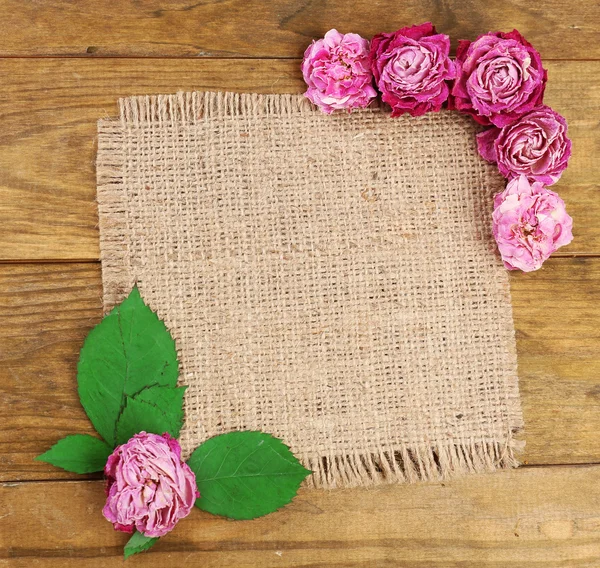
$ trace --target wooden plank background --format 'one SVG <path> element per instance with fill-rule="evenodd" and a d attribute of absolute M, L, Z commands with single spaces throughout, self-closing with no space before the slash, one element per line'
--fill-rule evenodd
<path fill-rule="evenodd" d="M 118 96 L 202 89 L 265 92 L 302 92 L 299 58 L 308 43 L 332 27 L 368 35 L 429 19 L 454 39 L 472 38 L 491 29 L 519 29 L 540 51 L 550 73 L 546 101 L 567 117 L 575 152 L 569 168 L 557 186 L 575 220 L 575 240 L 534 274 L 511 274 L 521 389 L 526 425 L 523 469 L 438 483 L 333 492 L 303 490 L 291 507 L 268 517 L 250 522 L 232 522 L 195 511 L 149 553 L 128 560 L 128 566 L 180 566 L 441 567 L 600 566 L 600 208 L 598 151 L 600 147 L 600 3 L 587 0 L 426 1 L 196 0 L 28 1 L 0 0 L 2 27 L 0 38 L 0 363 L 0 566 L 104 567 L 121 564 L 125 535 L 114 532 L 100 514 L 103 499 L 102 482 L 57 470 L 32 458 L 67 433 L 92 431 L 76 395 L 75 365 L 83 337 L 102 315 L 94 167 L 96 119 L 115 115 Z"/>
<path fill-rule="evenodd" d="M 112 0 L 104 3 L 94 0 L 27 2 L 20 0 L 1 0 L 4 32 L 0 38 L 0 56 L 47 56 L 208 57 L 260 57 L 277 58 L 300 57 L 309 42 L 334 27 L 343 32 L 353 31 L 366 37 L 429 20 L 450 36 L 455 47 L 458 39 L 472 39 L 490 30 L 506 30 L 517 28 L 534 44 L 546 59 L 587 59 L 600 57 L 600 5 L 592 0 L 543 0 L 535 2 L 528 0 L 402 0 L 339 0 L 171 0 Z"/>
<path fill-rule="evenodd" d="M 97 260 L 99 255 L 95 195 L 95 153 L 96 119 L 117 114 L 117 97 L 133 94 L 156 94 L 184 90 L 228 90 L 262 92 L 302 92 L 304 85 L 299 68 L 299 60 L 146 59 L 0 58 L 0 124 L 0 259 L 10 260 L 29 259 L 43 260 L 52 259 Z M 547 63 L 550 79 L 545 101 L 567 117 L 574 144 L 574 154 L 569 167 L 556 187 L 565 200 L 572 215 L 577 219 L 574 243 L 560 251 L 558 255 L 600 254 L 600 225 L 597 221 L 598 206 L 597 181 L 600 177 L 600 163 L 596 157 L 600 148 L 600 130 L 597 125 L 600 112 L 600 61 L 551 61 Z"/>

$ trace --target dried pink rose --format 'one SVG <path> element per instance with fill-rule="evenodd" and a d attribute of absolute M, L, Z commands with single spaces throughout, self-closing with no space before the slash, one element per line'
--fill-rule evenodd
<path fill-rule="evenodd" d="M 343 35 L 333 28 L 321 39 L 312 42 L 305 51 L 302 66 L 303 77 L 308 87 L 305 96 L 327 114 L 339 109 L 365 108 L 377 94 L 372 84 L 372 74 L 369 62 L 369 41 L 356 34 L 350 33 Z"/>
<path fill-rule="evenodd" d="M 548 189 L 540 182 L 529 183 L 526 177 L 523 175 L 509 182 L 505 190 L 494 197 L 493 232 L 505 267 L 510 270 L 518 269 L 527 272 L 539 269 L 547 258 L 560 247 L 569 244 L 572 239 L 572 218 L 567 214 L 563 200 L 554 192 Z"/>
<path fill-rule="evenodd" d="M 493 127 L 477 135 L 478 149 L 483 158 L 491 162 L 497 162 L 500 172 L 510 180 L 523 174 L 531 181 L 538 181 L 550 186 L 556 182 L 566 168 L 571 154 L 571 142 L 567 135 L 567 124 L 564 118 L 547 106 L 540 106 L 519 118 L 516 122 L 501 129 Z"/>
<path fill-rule="evenodd" d="M 459 42 L 456 57 L 458 76 L 453 86 L 449 100 L 449 107 L 472 115 L 481 124 L 493 124 L 499 127 L 505 126 L 542 103 L 547 76 L 547 72 L 542 66 L 540 55 L 521 35 L 517 30 L 508 33 L 496 32 L 483 35 L 473 42 L 463 40 Z"/>
<path fill-rule="evenodd" d="M 178 442 L 168 434 L 159 435 L 142 432 L 137 434 L 126 443 L 117 447 L 109 457 L 104 471 L 107 478 L 107 500 L 102 512 L 105 518 L 111 522 L 116 530 L 131 533 L 136 530 L 148 537 L 160 537 L 172 530 L 177 522 L 189 514 L 199 494 L 197 490 L 195 476 L 187 464 L 181 462 L 181 449 Z"/>
<path fill-rule="evenodd" d="M 430 111 L 439 111 L 449 95 L 449 87 L 447 81 L 454 79 L 456 75 L 455 64 L 449 59 L 450 41 L 447 35 L 437 34 L 434 26 L 430 22 L 419 25 L 403 28 L 393 33 L 384 33 L 376 35 L 371 42 L 371 58 L 373 73 L 377 86 L 382 95 L 382 100 L 392 106 L 392 116 L 399 116 L 407 112 L 414 116 L 419 116 Z"/>

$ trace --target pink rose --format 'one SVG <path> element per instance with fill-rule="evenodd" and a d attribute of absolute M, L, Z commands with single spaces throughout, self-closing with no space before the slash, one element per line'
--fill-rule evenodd
<path fill-rule="evenodd" d="M 472 115 L 479 123 L 487 125 L 491 123 L 500 127 L 505 126 L 542 103 L 547 76 L 547 72 L 542 66 L 540 54 L 514 29 L 511 33 L 496 32 L 483 35 L 473 42 L 461 40 L 457 49 L 456 60 L 458 75 L 451 92 L 449 107 Z"/>
<path fill-rule="evenodd" d="M 569 244 L 572 239 L 572 218 L 566 213 L 564 201 L 554 192 L 545 188 L 541 182 L 530 183 L 524 175 L 509 182 L 505 190 L 494 197 L 493 232 L 505 267 L 510 270 L 518 269 L 527 272 L 539 269 L 547 258 L 560 247 Z"/>
<path fill-rule="evenodd" d="M 497 162 L 500 172 L 506 177 L 511 179 L 523 174 L 531 181 L 538 181 L 550 186 L 556 182 L 566 168 L 571 154 L 571 142 L 566 135 L 567 125 L 564 118 L 547 106 L 540 106 L 519 118 L 516 122 L 501 129 L 493 127 L 477 135 L 478 149 L 483 158 L 491 162 Z"/>
<path fill-rule="evenodd" d="M 414 116 L 419 116 L 430 111 L 439 111 L 449 95 L 448 80 L 454 79 L 456 72 L 454 63 L 449 59 L 450 41 L 447 35 L 437 34 L 434 26 L 429 22 L 417 26 L 405 27 L 395 32 L 378 34 L 372 39 L 370 55 L 374 77 L 378 88 L 382 94 L 382 100 L 392 106 L 392 116 L 399 116 L 407 112 Z"/>
<path fill-rule="evenodd" d="M 116 530 L 131 533 L 136 529 L 147 537 L 160 537 L 172 530 L 177 522 L 189 514 L 199 494 L 197 490 L 195 476 L 187 464 L 181 462 L 181 449 L 178 442 L 168 434 L 158 435 L 141 432 L 122 445 L 117 447 L 108 459 L 104 472 L 107 477 L 107 500 L 102 512 L 105 518 L 111 522 Z"/>
<path fill-rule="evenodd" d="M 372 74 L 368 58 L 369 42 L 358 35 L 351 33 L 343 35 L 333 28 L 323 38 L 313 42 L 305 51 L 302 66 L 303 77 L 308 87 L 305 96 L 327 114 L 339 109 L 365 108 L 377 94 L 372 84 Z"/>

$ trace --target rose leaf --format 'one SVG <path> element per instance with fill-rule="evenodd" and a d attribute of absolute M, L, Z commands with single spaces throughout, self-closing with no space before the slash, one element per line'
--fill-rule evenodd
<path fill-rule="evenodd" d="M 149 549 L 158 541 L 158 537 L 148 537 L 137 531 L 131 536 L 124 548 L 124 558 L 126 559 L 131 556 Z"/>
<path fill-rule="evenodd" d="M 104 441 L 86 434 L 77 434 L 67 436 L 59 441 L 46 452 L 34 459 L 45 462 L 68 471 L 81 474 L 102 471 L 108 458 L 112 452 L 112 447 L 105 443 Z"/>
<path fill-rule="evenodd" d="M 116 444 L 116 424 L 125 406 L 126 397 L 135 395 L 144 388 L 155 384 L 175 388 L 178 375 L 178 364 L 175 343 L 165 325 L 143 301 L 138 290 L 135 286 L 128 297 L 111 311 L 88 335 L 81 350 L 78 368 L 78 390 L 81 402 L 92 423 L 101 436 L 110 444 Z"/>
<path fill-rule="evenodd" d="M 132 397 L 137 401 L 143 401 L 156 407 L 165 413 L 170 423 L 169 431 L 172 432 L 174 437 L 178 437 L 183 424 L 184 415 L 183 404 L 183 399 L 187 386 L 174 388 L 157 385 L 153 385 L 144 389 Z"/>
<path fill-rule="evenodd" d="M 168 415 L 155 405 L 130 397 L 126 397 L 126 405 L 118 420 L 116 428 L 116 444 L 120 445 L 126 442 L 136 434 L 143 431 L 149 433 L 159 434 L 168 433 L 174 437 L 178 437 L 180 431 Z"/>
<path fill-rule="evenodd" d="M 196 501 L 196 506 L 211 513 L 237 519 L 250 519 L 262 516 L 277 510 L 290 502 L 296 494 L 300 484 L 311 472 L 303 467 L 287 446 L 280 440 L 268 434 L 256 431 L 239 431 L 217 436 L 206 441 L 194 451 L 187 463 L 194 472 L 200 496 Z"/>

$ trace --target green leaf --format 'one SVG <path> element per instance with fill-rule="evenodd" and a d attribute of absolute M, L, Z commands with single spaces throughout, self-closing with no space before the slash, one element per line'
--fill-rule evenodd
<path fill-rule="evenodd" d="M 68 436 L 59 441 L 43 454 L 34 459 L 45 462 L 61 468 L 68 471 L 81 474 L 102 471 L 108 458 L 112 452 L 112 447 L 101 440 L 86 434 L 78 434 Z"/>
<path fill-rule="evenodd" d="M 195 474 L 200 496 L 196 501 L 196 506 L 211 513 L 225 516 L 236 519 L 250 519 L 265 515 L 278 509 L 290 502 L 296 494 L 300 484 L 310 472 L 301 465 L 286 445 L 280 440 L 268 434 L 254 431 L 231 432 L 208 440 L 195 450 L 187 462 Z"/>
<path fill-rule="evenodd" d="M 150 548 L 158 541 L 158 537 L 147 537 L 140 532 L 136 531 L 131 537 L 127 543 L 124 548 L 124 558 L 126 559 L 131 556 L 137 553 L 142 552 Z"/>
<path fill-rule="evenodd" d="M 145 388 L 133 397 L 137 401 L 141 401 L 149 403 L 158 408 L 165 413 L 170 422 L 170 431 L 174 437 L 178 437 L 183 424 L 184 415 L 183 404 L 183 399 L 187 386 L 174 388 L 156 385 Z"/>
<path fill-rule="evenodd" d="M 166 432 L 172 436 L 177 437 L 179 433 L 179 429 L 173 426 L 173 420 L 158 407 L 146 402 L 127 397 L 126 405 L 118 420 L 116 430 L 116 444 L 122 444 L 126 442 L 134 435 L 142 431 L 161 435 Z"/>
<path fill-rule="evenodd" d="M 178 375 L 178 365 L 175 344 L 167 328 L 141 299 L 138 289 L 134 287 L 128 297 L 111 311 L 88 335 L 81 350 L 78 368 L 78 390 L 81 402 L 94 427 L 109 444 L 116 444 L 116 424 L 125 404 L 127 396 L 133 396 L 146 387 L 154 384 L 175 387 Z"/>

